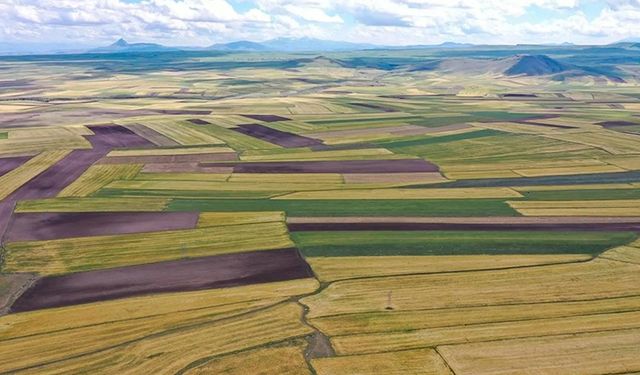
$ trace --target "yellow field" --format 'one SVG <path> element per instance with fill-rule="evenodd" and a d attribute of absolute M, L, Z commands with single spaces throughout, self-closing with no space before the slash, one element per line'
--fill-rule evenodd
<path fill-rule="evenodd" d="M 278 150 L 277 153 L 271 150 L 251 150 L 243 152 L 239 158 L 244 161 L 299 161 L 322 160 L 358 160 L 367 159 L 365 160 L 380 159 L 384 160 L 393 159 L 406 159 L 408 156 L 396 155 L 387 149 L 381 148 L 375 148 L 371 149 L 339 150 L 318 151 L 314 152 L 308 151 L 300 151 L 300 149 L 293 149 L 284 151 Z"/>
<path fill-rule="evenodd" d="M 423 349 L 419 350 L 363 355 L 334 357 L 315 359 L 310 362 L 318 375 L 357 374 L 414 375 L 450 375 L 452 374 L 448 367 L 439 354 L 432 349 Z"/>
<path fill-rule="evenodd" d="M 5 261 L 3 269 L 6 272 L 36 272 L 40 274 L 56 274 L 155 262 L 192 257 L 251 251 L 294 247 L 288 236 L 286 225 L 282 222 L 261 223 L 171 231 L 64 239 L 44 241 L 30 241 L 10 243 L 6 245 Z"/>
<path fill-rule="evenodd" d="M 311 291 L 317 287 L 317 282 L 308 279 L 295 281 L 199 292 L 178 293 L 105 302 L 12 315 L 0 318 L 0 328 L 16 321 L 26 326 L 28 321 L 38 320 L 39 333 L 29 335 L 17 330 L 11 339 L 4 333 L 0 350 L 0 372 L 25 369 L 24 373 L 60 373 L 81 372 L 140 373 L 177 372 L 199 361 L 238 351 L 301 337 L 312 331 L 300 321 L 302 310 L 298 304 L 283 302 L 291 296 Z M 76 315 L 76 319 L 70 321 L 68 314 Z M 39 324 L 51 320 L 51 326 Z M 123 310 L 127 316 L 123 320 Z"/>
<path fill-rule="evenodd" d="M 228 181 L 230 182 L 239 183 L 241 182 L 255 184 L 271 183 L 292 184 L 307 184 L 309 183 L 318 184 L 318 186 L 329 185 L 340 185 L 345 182 L 340 174 L 332 173 L 301 173 L 297 174 L 293 173 L 289 174 L 255 173 L 233 173 Z"/>
<path fill-rule="evenodd" d="M 396 173 L 392 174 L 366 173 L 361 173 L 343 174 L 342 176 L 346 184 L 383 184 L 394 187 L 412 184 L 428 184 L 448 181 L 438 172 L 420 172 L 418 173 Z"/>
<path fill-rule="evenodd" d="M 197 225 L 198 228 L 232 225 L 251 224 L 259 223 L 276 222 L 284 223 L 285 217 L 284 212 L 275 212 L 263 211 L 261 212 L 204 212 L 200 213 Z"/>
<path fill-rule="evenodd" d="M 532 320 L 493 323 L 435 328 L 419 329 L 406 332 L 389 332 L 333 337 L 332 342 L 337 352 L 343 354 L 354 354 L 413 349 L 425 347 L 432 347 L 449 344 L 457 344 L 469 342 L 488 341 L 527 337 L 543 336 L 640 328 L 640 311 L 603 314 Z"/>
<path fill-rule="evenodd" d="M 178 155 L 204 154 L 213 153 L 231 153 L 236 151 L 228 147 L 223 147 L 219 146 L 217 147 L 200 147 L 178 148 L 167 148 L 145 149 L 117 150 L 109 152 L 108 157 L 137 156 L 155 156 Z"/>
<path fill-rule="evenodd" d="M 310 307 L 309 317 L 314 318 L 328 315 L 380 311 L 385 311 L 388 306 L 397 311 L 433 308 L 472 307 L 470 306 L 563 301 L 573 301 L 603 298 L 614 298 L 635 295 L 640 293 L 640 266 L 634 264 L 598 259 L 588 262 L 513 269 L 428 275 L 414 275 L 340 281 L 331 284 L 319 294 L 301 300 Z M 388 303 L 388 292 L 392 293 L 391 307 Z"/>
<path fill-rule="evenodd" d="M 469 270 L 493 269 L 568 262 L 583 261 L 591 259 L 589 255 L 474 255 L 452 256 L 378 256 L 338 257 L 312 257 L 306 259 L 313 269 L 315 273 L 321 281 L 329 281 L 352 278 L 410 274 L 417 273 L 434 273 Z"/>
<path fill-rule="evenodd" d="M 544 375 L 567 374 L 582 374 L 586 375 L 607 374 L 630 374 L 640 371 L 640 329 L 614 331 L 500 341 L 447 346 L 443 346 L 438 349 L 456 374 L 464 375 L 515 374 L 527 373 Z"/>
<path fill-rule="evenodd" d="M 584 190 L 607 189 L 635 189 L 639 187 L 631 183 L 612 183 L 610 184 L 587 184 L 565 185 L 552 185 L 530 186 L 521 186 L 513 187 L 513 189 L 520 192 L 531 191 L 551 191 L 574 190 Z"/>
<path fill-rule="evenodd" d="M 422 309 L 400 311 L 390 310 L 329 316 L 311 319 L 311 323 L 319 329 L 331 336 L 339 337 L 351 335 L 360 335 L 366 339 L 366 334 L 381 334 L 385 333 L 394 334 L 402 333 L 409 334 L 420 330 L 441 329 L 451 327 L 452 331 L 458 328 L 468 326 L 479 326 L 495 323 L 507 322 L 543 320 L 553 318 L 560 318 L 640 311 L 640 296 L 634 296 L 624 297 L 565 302 L 523 303 L 466 307 L 437 308 L 431 309 L 427 306 Z"/>
<path fill-rule="evenodd" d="M 311 373 L 306 363 L 303 355 L 306 345 L 305 341 L 300 341 L 300 343 L 286 346 L 269 347 L 235 353 L 220 357 L 217 357 L 203 364 L 186 371 L 186 375 L 227 374 L 232 375 L 261 374 L 296 375 L 306 375 Z"/>
<path fill-rule="evenodd" d="M 555 134 L 551 137 L 555 139 L 579 143 L 602 149 L 613 154 L 636 154 L 640 153 L 640 136 L 631 134 L 625 134 L 608 130 L 603 130 L 599 131 L 565 134 Z"/>
<path fill-rule="evenodd" d="M 446 177 L 452 179 L 471 179 L 494 178 L 512 178 L 521 177 L 520 175 L 511 170 L 484 170 L 476 171 L 472 170 L 466 171 L 448 171 L 447 167 L 443 172 Z"/>
<path fill-rule="evenodd" d="M 149 180 L 172 181 L 218 181 L 220 182 L 227 181 L 231 175 L 230 173 L 156 173 L 142 172 L 137 175 L 135 179 L 138 180 L 148 181 Z"/>
<path fill-rule="evenodd" d="M 605 252 L 600 255 L 601 258 L 616 260 L 629 263 L 640 264 L 640 241 L 636 241 L 627 245 L 614 248 Z"/>
<path fill-rule="evenodd" d="M 321 189 L 337 189 L 349 186 L 342 183 L 315 183 L 311 177 L 310 181 L 290 182 L 269 182 L 253 183 L 249 180 L 233 181 L 203 181 L 157 180 L 145 181 L 141 180 L 115 181 L 105 187 L 112 189 L 162 190 L 195 191 L 255 191 L 278 192 L 309 191 Z"/>
<path fill-rule="evenodd" d="M 58 194 L 58 197 L 85 197 L 97 191 L 101 188 L 113 181 L 120 180 L 126 180 L 133 179 L 139 173 L 143 166 L 142 164 L 115 164 L 107 165 L 95 164 L 90 167 L 77 179 Z"/>
<path fill-rule="evenodd" d="M 293 193 L 277 197 L 272 199 L 376 199 L 455 199 L 508 198 L 521 197 L 521 194 L 509 188 L 459 188 L 443 189 L 436 188 L 432 189 L 375 189 L 322 191 L 314 191 L 298 193 Z"/>
<path fill-rule="evenodd" d="M 0 156 L 4 157 L 7 156 L 32 155 L 45 151 L 58 151 L 62 149 L 87 149 L 92 147 L 86 139 L 79 135 L 79 131 L 69 127 L 49 127 L 47 128 L 33 128 L 21 130 L 10 130 L 8 139 L 2 140 L 0 148 Z"/>
<path fill-rule="evenodd" d="M 144 121 L 143 124 L 148 127 L 174 140 L 182 145 L 209 145 L 224 144 L 223 141 L 213 136 L 198 130 L 180 121 L 170 120 L 165 121 L 159 120 L 157 121 Z"/>
<path fill-rule="evenodd" d="M 12 314 L 0 317 L 0 342 L 10 339 L 36 337 L 51 333 L 118 322 L 122 321 L 124 315 L 133 325 L 139 319 L 162 317 L 169 320 L 169 326 L 175 320 L 188 320 L 178 315 L 198 312 L 204 316 L 221 312 L 242 310 L 244 305 L 277 303 L 293 296 L 312 292 L 320 286 L 315 279 L 305 279 L 208 290 L 159 294 L 151 296 L 144 296 L 92 303 Z M 38 322 L 46 322 L 46 324 L 35 324 Z"/>
<path fill-rule="evenodd" d="M 17 204 L 15 212 L 21 213 L 28 212 L 102 212 L 153 211 L 163 211 L 169 202 L 169 198 L 143 197 L 125 197 L 103 198 L 84 198 L 65 197 L 61 198 L 57 198 L 34 200 L 25 200 L 21 201 Z"/>
<path fill-rule="evenodd" d="M 0 200 L 4 199 L 17 189 L 19 188 L 30 180 L 46 170 L 69 154 L 71 150 L 57 150 L 55 151 L 45 151 L 27 161 L 23 164 L 13 170 L 8 172 L 0 177 Z"/>
<path fill-rule="evenodd" d="M 625 169 L 612 165 L 595 165 L 593 166 L 581 166 L 544 168 L 539 168 L 517 169 L 513 170 L 516 174 L 526 177 L 545 176 L 566 175 L 583 174 L 602 173 L 625 172 Z"/>
<path fill-rule="evenodd" d="M 512 201 L 506 202 L 512 207 L 520 213 L 526 216 L 640 216 L 640 200 L 591 200 L 587 201 Z"/>

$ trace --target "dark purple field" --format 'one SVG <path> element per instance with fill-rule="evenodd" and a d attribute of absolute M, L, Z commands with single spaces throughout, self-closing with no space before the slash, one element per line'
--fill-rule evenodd
<path fill-rule="evenodd" d="M 597 124 L 602 126 L 606 128 L 618 127 L 631 126 L 640 126 L 640 123 L 619 120 L 617 121 L 605 121 L 597 123 Z"/>
<path fill-rule="evenodd" d="M 91 143 L 95 152 L 104 151 L 109 151 L 116 148 L 140 148 L 153 147 L 154 144 L 129 129 L 119 125 L 102 125 L 98 126 L 86 126 L 95 133 L 86 137 Z"/>
<path fill-rule="evenodd" d="M 123 267 L 57 276 L 44 277 L 24 293 L 11 307 L 11 312 L 18 312 L 108 300 L 127 297 L 159 293 L 200 290 L 297 279 L 312 277 L 312 271 L 296 249 L 281 249 L 214 256 Z"/>
<path fill-rule="evenodd" d="M 353 102 L 348 104 L 359 107 L 378 110 L 380 111 L 389 113 L 393 112 L 397 112 L 397 110 L 396 109 L 377 104 L 365 103 L 361 103 Z"/>
<path fill-rule="evenodd" d="M 281 131 L 258 124 L 244 124 L 232 129 L 240 133 L 254 137 L 275 144 L 282 146 L 286 148 L 304 147 L 321 145 L 322 141 L 315 139 L 306 137 L 291 133 Z"/>
<path fill-rule="evenodd" d="M 108 213 L 18 213 L 14 215 L 5 235 L 5 242 L 44 240 L 49 240 L 65 238 L 107 235 L 187 229 L 195 228 L 198 220 L 198 212 L 110 212 Z"/>
<path fill-rule="evenodd" d="M 24 163 L 32 157 L 26 156 L 24 157 L 16 157 L 0 158 L 0 176 L 1 176 L 11 171 Z"/>
<path fill-rule="evenodd" d="M 513 122 L 526 125 L 530 125 L 539 126 L 552 128 L 567 129 L 573 129 L 577 128 L 575 126 L 565 125 L 553 124 L 549 124 L 532 121 L 515 121 Z"/>
<path fill-rule="evenodd" d="M 114 148 L 141 147 L 153 147 L 153 144 L 130 130 L 118 125 L 102 125 L 100 126 L 87 126 L 95 133 L 86 137 L 92 145 L 93 149 L 79 150 L 73 150 L 69 154 L 46 170 L 26 183 L 0 202 L 0 244 L 4 239 L 4 235 L 12 210 L 18 200 L 37 199 L 54 197 L 67 186 L 74 181 L 94 163 L 103 157 Z"/>
<path fill-rule="evenodd" d="M 187 121 L 193 124 L 198 125 L 210 125 L 211 123 L 205 120 L 199 119 L 188 119 Z"/>
<path fill-rule="evenodd" d="M 289 223 L 288 227 L 291 232 L 306 231 L 414 231 L 437 230 L 464 231 L 484 230 L 489 231 L 625 231 L 636 232 L 640 230 L 640 221 L 633 223 L 615 223 L 611 222 L 595 223 L 530 223 L 526 224 L 490 223 L 406 223 L 408 222 L 397 223 L 390 222 L 382 223 Z"/>
<path fill-rule="evenodd" d="M 503 98 L 535 98 L 538 96 L 534 94 L 513 93 L 508 93 L 506 94 L 499 95 Z"/>
<path fill-rule="evenodd" d="M 360 160 L 338 161 L 311 161 L 289 162 L 251 162 L 231 164 L 215 163 L 202 163 L 202 166 L 209 167 L 234 166 L 234 173 L 399 173 L 422 172 L 436 172 L 439 170 L 437 166 L 422 159 L 406 159 L 404 160 Z"/>
<path fill-rule="evenodd" d="M 268 122 L 289 121 L 291 120 L 288 118 L 276 115 L 270 115 L 248 114 L 243 114 L 242 116 L 252 119 L 260 121 Z"/>
<path fill-rule="evenodd" d="M 175 115 L 208 115 L 213 111 L 207 110 L 154 110 L 154 112 L 162 114 Z"/>

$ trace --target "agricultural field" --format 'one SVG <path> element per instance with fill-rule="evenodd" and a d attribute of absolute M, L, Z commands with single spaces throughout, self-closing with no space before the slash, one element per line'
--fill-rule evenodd
<path fill-rule="evenodd" d="M 344 51 L 323 53 L 175 52 L 0 57 L 0 374 L 422 374 L 445 375 L 508 374 L 640 374 L 640 81 L 630 61 L 640 57 L 637 49 L 620 47 L 621 63 L 609 72 L 588 70 L 576 75 L 511 74 L 491 68 L 480 74 L 480 67 L 505 65 L 527 52 L 523 47 L 450 50 L 437 49 Z M 605 64 L 607 60 L 589 49 L 540 47 L 535 52 L 563 61 Z"/>

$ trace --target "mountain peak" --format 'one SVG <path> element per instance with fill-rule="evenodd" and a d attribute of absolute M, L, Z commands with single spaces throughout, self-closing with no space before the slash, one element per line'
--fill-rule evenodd
<path fill-rule="evenodd" d="M 567 69 L 565 65 L 545 55 L 516 55 L 517 62 L 505 72 L 508 75 L 524 75 L 531 76 L 546 75 L 561 72 Z"/>
<path fill-rule="evenodd" d="M 123 38 L 119 38 L 117 41 L 112 44 L 111 45 L 111 46 L 116 47 L 125 47 L 129 45 L 129 43 L 125 40 Z"/>

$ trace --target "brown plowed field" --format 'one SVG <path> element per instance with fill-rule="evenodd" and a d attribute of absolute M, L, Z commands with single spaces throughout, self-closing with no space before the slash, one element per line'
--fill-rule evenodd
<path fill-rule="evenodd" d="M 156 293 L 200 290 L 297 279 L 312 277 L 312 271 L 296 249 L 281 249 L 214 256 L 123 267 L 42 278 L 21 296 L 11 307 L 11 312 L 18 312 L 107 300 Z"/>

